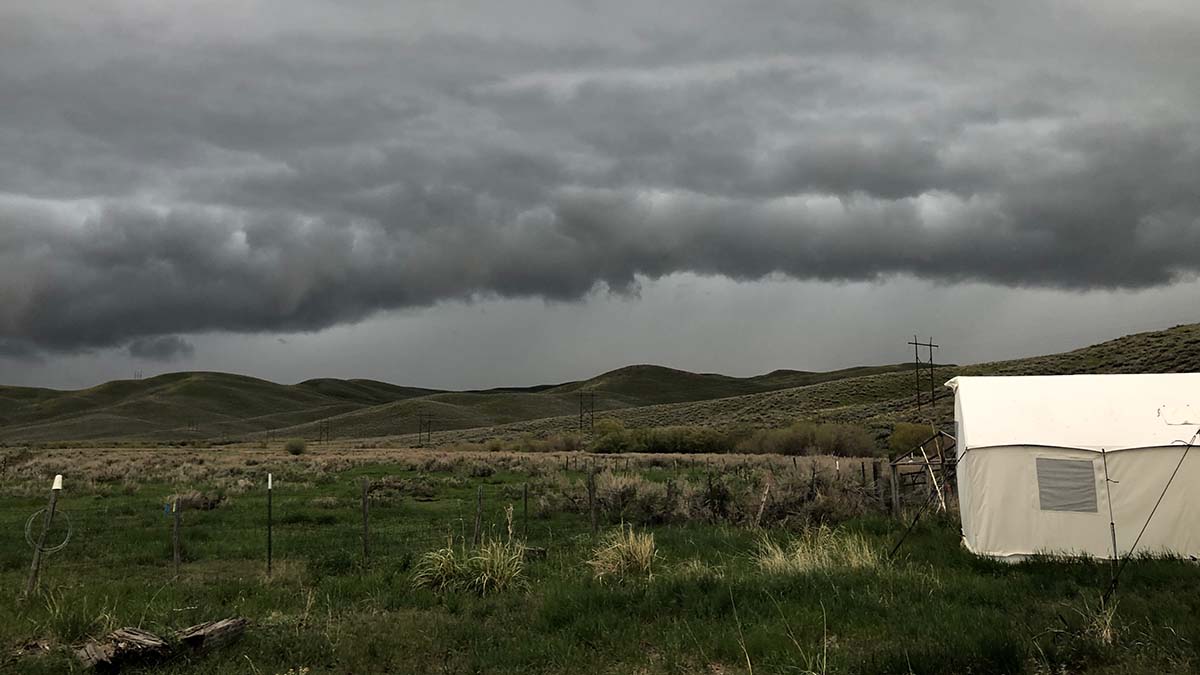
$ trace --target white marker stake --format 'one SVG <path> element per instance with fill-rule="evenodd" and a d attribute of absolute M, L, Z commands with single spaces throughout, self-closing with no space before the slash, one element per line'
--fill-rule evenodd
<path fill-rule="evenodd" d="M 273 556 L 272 527 L 272 505 L 273 483 L 273 478 L 271 472 L 268 475 L 267 516 L 267 574 L 269 578 L 272 572 Z"/>
<path fill-rule="evenodd" d="M 57 474 L 53 481 L 52 490 L 62 490 L 62 474 Z"/>

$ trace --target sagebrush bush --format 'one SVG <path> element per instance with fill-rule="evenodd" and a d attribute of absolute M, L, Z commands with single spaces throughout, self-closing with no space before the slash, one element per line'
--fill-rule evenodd
<path fill-rule="evenodd" d="M 713 453 L 726 453 L 732 451 L 732 442 L 727 435 L 717 430 L 704 427 L 673 426 L 625 430 L 623 429 L 611 431 L 598 437 L 590 448 L 593 452 L 602 453 L 676 453 L 680 454 Z"/>
<path fill-rule="evenodd" d="M 527 434 L 515 439 L 492 438 L 483 443 L 461 443 L 450 446 L 452 451 L 465 452 L 520 453 L 574 452 L 583 450 L 583 437 L 577 433 L 562 433 L 539 437 Z"/>
<path fill-rule="evenodd" d="M 464 467 L 464 473 L 468 476 L 474 478 L 483 478 L 492 476 L 495 472 L 495 468 L 489 463 L 482 461 L 473 461 L 468 463 Z"/>
<path fill-rule="evenodd" d="M 855 425 L 839 424 L 820 424 L 809 422 L 797 422 L 785 428 L 753 431 L 742 436 L 735 444 L 735 450 L 740 453 L 755 454 L 809 455 L 822 454 L 840 456 L 877 456 L 879 452 L 875 439 L 871 433 L 864 428 Z"/>
<path fill-rule="evenodd" d="M 778 429 L 749 429 L 737 426 L 723 431 L 707 427 L 677 426 L 629 429 L 613 425 L 598 435 L 589 448 L 593 452 L 605 454 L 628 453 L 719 454 L 725 453 L 802 455 L 875 456 L 880 454 L 876 439 L 867 429 L 854 425 L 827 423 L 797 422 L 787 427 Z"/>
<path fill-rule="evenodd" d="M 623 581 L 635 579 L 648 579 L 652 577 L 653 564 L 657 557 L 657 551 L 653 532 L 635 532 L 632 525 L 623 525 L 618 529 L 607 533 L 595 549 L 587 563 L 596 579 L 600 581 Z"/>
<path fill-rule="evenodd" d="M 889 450 L 892 457 L 912 450 L 932 436 L 934 432 L 928 424 L 916 424 L 901 422 L 895 424 L 889 437 Z"/>
<path fill-rule="evenodd" d="M 845 424 L 822 424 L 817 426 L 816 445 L 819 454 L 827 454 L 844 457 L 853 457 L 874 456 L 880 454 L 874 436 L 863 427 Z"/>
<path fill-rule="evenodd" d="M 675 521 L 681 510 L 678 489 L 674 482 L 660 483 L 648 480 L 639 475 L 617 474 L 602 471 L 597 477 L 597 498 L 600 509 L 608 522 L 634 522 L 644 524 L 657 524 Z"/>
<path fill-rule="evenodd" d="M 284 446 L 285 451 L 292 455 L 297 456 L 303 454 L 306 450 L 306 442 L 301 439 L 289 439 Z"/>

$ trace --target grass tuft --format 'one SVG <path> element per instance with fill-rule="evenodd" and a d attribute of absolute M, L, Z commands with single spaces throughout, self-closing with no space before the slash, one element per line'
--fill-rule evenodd
<path fill-rule="evenodd" d="M 422 554 L 416 564 L 412 579 L 413 587 L 428 588 L 435 591 L 461 591 L 473 593 L 480 596 L 524 588 L 527 584 L 525 577 L 524 545 L 516 541 L 491 540 L 483 543 L 478 549 L 469 552 L 464 549 L 455 550 L 452 545 Z"/>
<path fill-rule="evenodd" d="M 110 611 L 103 605 L 97 613 L 89 605 L 88 596 L 82 595 L 82 599 L 69 595 L 66 591 L 47 590 L 42 596 L 46 611 L 46 617 L 42 627 L 43 631 L 56 639 L 63 644 L 73 644 L 108 631 L 114 627 L 115 621 Z"/>
<path fill-rule="evenodd" d="M 761 537 L 753 556 L 754 562 L 760 570 L 769 574 L 793 574 L 832 569 L 874 569 L 881 564 L 883 556 L 865 537 L 856 534 L 833 530 L 824 525 L 805 529 L 801 534 L 790 541 L 781 544 L 765 536 Z"/>
<path fill-rule="evenodd" d="M 619 581 L 635 578 L 651 579 L 653 563 L 657 556 L 657 551 L 654 534 L 649 532 L 635 532 L 632 525 L 622 527 L 605 535 L 587 563 L 591 567 L 594 578 L 600 581 L 613 579 Z"/>

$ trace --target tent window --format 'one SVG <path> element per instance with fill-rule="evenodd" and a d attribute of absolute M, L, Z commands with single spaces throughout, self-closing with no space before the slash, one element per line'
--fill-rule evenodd
<path fill-rule="evenodd" d="M 1041 510 L 1054 511 L 1086 512 L 1093 513 L 1097 512 L 1096 482 L 1094 464 L 1092 460 L 1073 460 L 1042 458 L 1036 458 L 1036 465 L 1040 505 Z"/>

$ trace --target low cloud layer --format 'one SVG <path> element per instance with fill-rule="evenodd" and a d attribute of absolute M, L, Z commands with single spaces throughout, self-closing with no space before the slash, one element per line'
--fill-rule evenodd
<path fill-rule="evenodd" d="M 134 358 L 153 361 L 168 362 L 187 358 L 193 355 L 194 351 L 193 345 L 179 336 L 166 336 L 144 337 L 133 340 L 128 347 L 129 355 Z"/>
<path fill-rule="evenodd" d="M 773 276 L 839 281 L 911 276 L 930 280 L 1071 289 L 1149 288 L 1196 277 L 1200 232 L 1200 125 L 1197 121 L 1200 11 L 1184 3 L 1125 9 L 1124 3 L 1016 3 L 985 9 L 932 1 L 918 4 L 729 2 L 637 5 L 529 2 L 405 9 L 385 3 L 200 4 L 177 9 L 110 0 L 85 16 L 56 2 L 0 9 L 0 358 L 125 346 L 134 357 L 163 360 L 188 355 L 191 345 L 175 335 L 214 332 L 297 332 L 359 321 L 381 310 L 497 296 L 576 300 L 598 287 L 635 292 L 636 280 L 689 272 L 748 281 Z"/>

